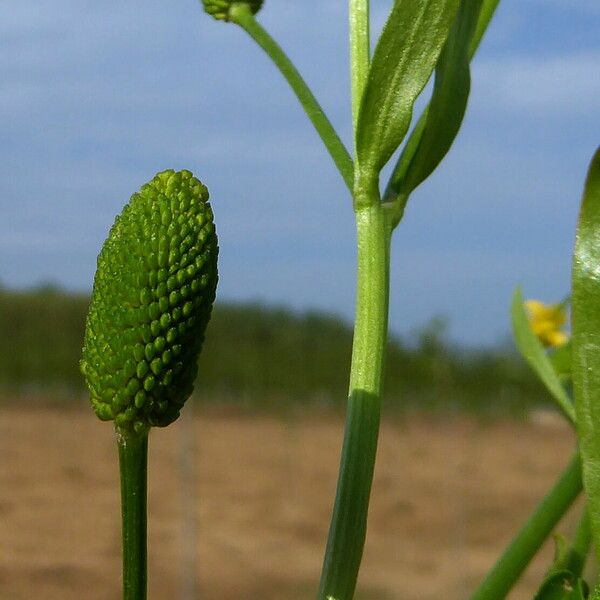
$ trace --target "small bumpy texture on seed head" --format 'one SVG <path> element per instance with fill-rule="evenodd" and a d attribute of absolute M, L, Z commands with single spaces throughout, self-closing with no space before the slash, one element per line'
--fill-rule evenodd
<path fill-rule="evenodd" d="M 81 369 L 86 379 L 95 413 L 102 420 L 113 420 L 123 433 L 143 432 L 151 426 L 166 426 L 177 418 L 185 401 L 191 394 L 197 371 L 197 362 L 216 292 L 218 247 L 207 188 L 189 172 L 168 170 L 158 174 L 135 194 L 117 218 L 99 255 L 91 303 L 87 318 Z"/>
<path fill-rule="evenodd" d="M 254 15 L 261 9 L 264 0 L 203 0 L 205 12 L 211 15 L 216 19 L 220 20 L 229 21 L 230 19 L 230 10 L 233 4 L 247 4 Z"/>

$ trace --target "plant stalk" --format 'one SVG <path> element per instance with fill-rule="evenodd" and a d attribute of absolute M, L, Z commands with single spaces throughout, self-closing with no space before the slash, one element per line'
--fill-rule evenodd
<path fill-rule="evenodd" d="M 357 300 L 347 415 L 337 489 L 318 595 L 318 600 L 349 600 L 353 597 L 364 546 L 370 493 L 376 456 L 387 332 L 389 281 L 389 253 L 390 231 L 384 210 L 379 202 L 356 211 L 358 251 L 357 264 Z"/>
<path fill-rule="evenodd" d="M 592 537 L 590 517 L 587 505 L 584 507 L 573 538 L 570 555 L 570 561 L 568 565 L 570 571 L 578 576 L 582 574 L 592 542 Z"/>
<path fill-rule="evenodd" d="M 255 18 L 248 5 L 243 3 L 233 5 L 230 11 L 230 19 L 244 29 L 268 55 L 291 87 L 323 142 L 348 188 L 352 192 L 354 181 L 354 170 L 352 158 L 317 100 L 297 69 L 279 45 L 260 24 Z"/>
<path fill-rule="evenodd" d="M 123 590 L 123 600 L 146 600 L 147 590 L 147 461 L 148 437 L 147 433 L 137 436 L 126 436 L 117 431 L 121 485 L 122 523 Z"/>
<path fill-rule="evenodd" d="M 350 57 L 351 71 L 351 84 L 353 127 L 354 132 L 356 132 L 359 111 L 364 89 L 368 75 L 370 63 L 370 21 L 369 0 L 349 0 Z"/>
<path fill-rule="evenodd" d="M 519 578 L 541 546 L 582 490 L 581 461 L 578 450 L 554 486 L 538 505 L 534 512 L 510 544 L 498 561 L 469 600 L 503 600 Z"/>

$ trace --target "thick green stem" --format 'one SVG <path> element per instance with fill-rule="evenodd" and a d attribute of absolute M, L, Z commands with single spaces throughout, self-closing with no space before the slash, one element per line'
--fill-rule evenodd
<path fill-rule="evenodd" d="M 325 145 L 338 170 L 342 176 L 348 188 L 352 191 L 354 180 L 354 174 L 353 161 L 343 143 L 312 92 L 294 65 L 282 49 L 263 27 L 257 22 L 248 5 L 243 3 L 233 5 L 230 11 L 230 19 L 241 27 L 251 36 L 273 61 L 294 92 L 312 123 Z"/>
<path fill-rule="evenodd" d="M 358 247 L 357 300 L 347 417 L 336 496 L 318 595 L 318 600 L 351 600 L 354 593 L 365 540 L 368 508 L 377 447 L 384 362 L 387 334 L 389 279 L 389 226 L 382 206 L 378 203 L 356 211 Z"/>
<path fill-rule="evenodd" d="M 147 459 L 148 438 L 147 434 L 136 436 L 125 436 L 117 432 L 121 485 L 122 521 L 123 584 L 123 600 L 146 600 L 147 586 Z"/>
<path fill-rule="evenodd" d="M 370 27 L 369 0 L 349 0 L 350 57 L 351 71 L 352 111 L 354 129 L 355 133 L 357 124 L 360 105 L 369 70 L 370 60 Z"/>
<path fill-rule="evenodd" d="M 579 452 L 575 453 L 569 464 L 555 485 L 540 503 L 531 516 L 478 588 L 469 600 L 499 600 L 504 599 L 541 546 L 582 490 L 581 463 Z"/>

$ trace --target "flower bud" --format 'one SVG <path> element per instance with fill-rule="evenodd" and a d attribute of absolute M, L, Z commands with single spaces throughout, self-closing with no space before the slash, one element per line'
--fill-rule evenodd
<path fill-rule="evenodd" d="M 205 11 L 216 19 L 220 20 L 229 21 L 230 19 L 230 11 L 232 6 L 244 4 L 248 6 L 252 13 L 255 14 L 262 8 L 263 0 L 247 0 L 243 1 L 239 0 L 203 0 L 204 7 Z"/>
<path fill-rule="evenodd" d="M 207 188 L 188 171 L 167 170 L 157 175 L 134 194 L 115 221 L 99 255 L 91 302 L 87 318 L 81 367 L 90 392 L 92 405 L 99 419 L 112 420 L 123 433 L 142 432 L 153 426 L 166 426 L 177 418 L 184 403 L 191 393 L 197 372 L 197 362 L 216 292 L 218 246 Z"/>

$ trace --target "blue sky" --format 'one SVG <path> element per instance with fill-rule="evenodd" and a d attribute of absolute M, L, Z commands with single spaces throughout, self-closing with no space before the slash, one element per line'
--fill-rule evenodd
<path fill-rule="evenodd" d="M 337 312 L 351 319 L 354 305 L 354 227 L 350 200 L 342 182 L 290 91 L 266 58 L 240 29 L 210 19 L 197 0 L 22 1 L 5 3 L 0 15 L 0 282 L 13 288 L 52 280 L 70 289 L 90 289 L 97 253 L 114 218 L 133 191 L 157 171 L 168 168 L 190 168 L 211 190 L 221 247 L 219 297 L 223 300 L 250 300 Z M 493 344 L 507 337 L 508 305 L 514 286 L 523 284 L 526 295 L 554 302 L 568 292 L 571 247 L 586 166 L 600 140 L 600 4 L 595 0 L 503 0 L 474 65 L 471 104 L 461 134 L 443 166 L 415 192 L 393 242 L 390 326 L 396 333 L 405 333 L 439 313 L 450 317 L 450 338 L 469 345 Z M 348 145 L 350 141 L 346 2 L 341 0 L 267 0 L 259 18 L 295 60 Z M 372 1 L 373 31 L 380 29 L 392 2 Z"/>

